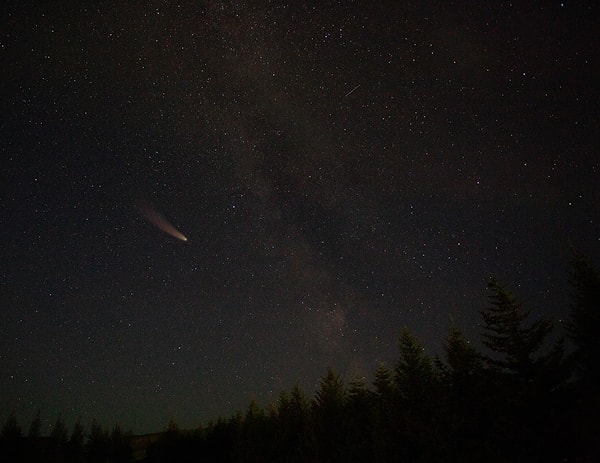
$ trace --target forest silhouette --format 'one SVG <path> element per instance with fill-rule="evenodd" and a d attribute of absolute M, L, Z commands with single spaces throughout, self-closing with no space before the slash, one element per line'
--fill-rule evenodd
<path fill-rule="evenodd" d="M 80 421 L 69 431 L 60 416 L 48 436 L 40 436 L 41 422 L 39 411 L 26 433 L 20 426 L 13 412 L 5 422 L 0 434 L 0 460 L 8 462 L 359 462 L 600 462 L 600 370 L 597 363 L 600 358 L 600 274 L 591 262 L 579 254 L 574 254 L 569 265 L 570 303 L 566 334 L 555 333 L 551 322 L 524 308 L 521 302 L 509 289 L 493 278 L 488 281 L 489 303 L 481 312 L 481 351 L 474 346 L 454 323 L 450 328 L 441 356 L 429 357 L 417 337 L 406 327 L 399 334 L 399 355 L 394 366 L 379 365 L 369 385 L 361 377 L 346 381 L 330 367 L 323 376 L 313 397 L 308 397 L 299 386 L 282 392 L 276 402 L 263 409 L 253 400 L 245 411 L 227 419 L 219 418 L 198 429 L 182 430 L 172 420 L 163 433 L 136 437 L 116 426 L 110 432 L 94 421 L 87 431 Z"/>

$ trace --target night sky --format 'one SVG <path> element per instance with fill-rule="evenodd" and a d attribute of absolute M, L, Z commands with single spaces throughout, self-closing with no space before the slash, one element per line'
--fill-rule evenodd
<path fill-rule="evenodd" d="M 512 2 L 386 1 L 214 1 L 50 2 L 7 1 L 0 8 L 1 121 L 0 253 L 0 421 L 14 410 L 25 431 L 39 406 L 47 431 L 61 412 L 69 429 L 79 416 L 85 425 L 94 417 L 107 428 L 117 422 L 135 433 L 163 430 L 171 417 L 184 429 L 245 409 L 252 397 L 264 406 L 297 383 L 311 396 L 329 365 L 348 379 L 363 374 L 369 382 L 380 361 L 392 366 L 398 355 L 398 334 L 405 324 L 421 339 L 430 355 L 439 354 L 452 320 L 477 342 L 488 277 L 494 273 L 539 316 L 555 320 L 558 334 L 568 313 L 567 262 L 571 246 L 600 263 L 599 40 L 596 2 Z M 154 226 L 160 216 L 187 238 L 186 242 Z"/>

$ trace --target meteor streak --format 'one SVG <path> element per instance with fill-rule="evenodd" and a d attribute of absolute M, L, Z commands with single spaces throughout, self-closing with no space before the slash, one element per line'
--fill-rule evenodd
<path fill-rule="evenodd" d="M 145 202 L 140 202 L 139 207 L 140 212 L 145 219 L 152 224 L 163 231 L 176 238 L 182 241 L 187 241 L 187 237 L 186 237 L 179 231 L 167 220 L 157 211 L 149 204 Z"/>
<path fill-rule="evenodd" d="M 360 84 L 357 85 L 351 90 L 347 93 L 346 92 L 345 97 L 347 97 L 360 87 Z"/>

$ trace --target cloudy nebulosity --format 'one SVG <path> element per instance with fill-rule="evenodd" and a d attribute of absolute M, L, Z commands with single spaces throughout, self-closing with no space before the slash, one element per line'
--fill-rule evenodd
<path fill-rule="evenodd" d="M 1 10 L 0 61 L 3 74 L 0 144 L 3 166 L 1 205 L 0 417 L 15 410 L 24 423 L 41 407 L 43 417 L 52 423 L 61 412 L 67 422 L 95 417 L 107 426 L 117 421 L 137 432 L 161 430 L 172 417 L 185 428 L 244 407 L 252 397 L 264 404 L 297 383 L 311 393 L 329 365 L 348 377 L 371 374 L 379 362 L 395 362 L 399 330 L 406 324 L 435 353 L 446 335 L 451 318 L 475 339 L 488 276 L 494 273 L 543 316 L 560 320 L 566 313 L 566 261 L 571 244 L 599 261 L 598 96 L 599 67 L 593 2 L 521 6 L 510 4 L 382 1 L 326 2 L 209 1 L 205 2 L 47 3 L 8 2 Z M 143 216 L 185 243 L 152 229 L 132 206 L 132 198 L 144 198 Z M 171 229 L 158 210 L 178 226 Z"/>

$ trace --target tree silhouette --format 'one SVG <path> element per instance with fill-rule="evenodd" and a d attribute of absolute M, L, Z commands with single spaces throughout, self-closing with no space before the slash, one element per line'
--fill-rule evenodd
<path fill-rule="evenodd" d="M 331 367 L 327 369 L 327 374 L 319 380 L 319 388 L 316 392 L 313 402 L 314 427 L 316 452 L 326 461 L 333 461 L 340 457 L 344 452 L 345 437 L 344 426 L 344 412 L 347 396 L 345 385 L 340 375 L 336 374 Z"/>
<path fill-rule="evenodd" d="M 296 385 L 292 388 L 291 395 L 284 391 L 280 394 L 278 402 L 277 413 L 274 418 L 277 431 L 277 441 L 275 454 L 283 461 L 296 462 L 306 461 L 306 454 L 310 437 L 309 434 L 309 402 L 300 386 Z"/>
<path fill-rule="evenodd" d="M 270 455 L 271 449 L 271 438 L 272 429 L 268 422 L 268 419 L 263 410 L 259 407 L 257 402 L 253 398 L 248 407 L 241 428 L 241 433 L 239 445 L 243 453 L 243 460 L 250 462 L 259 462 L 264 461 Z"/>
<path fill-rule="evenodd" d="M 410 331 L 406 326 L 401 330 L 399 344 L 400 356 L 395 369 L 395 379 L 401 398 L 411 403 L 415 403 L 422 398 L 423 394 L 428 394 L 434 379 L 432 364 L 431 360 L 424 352 L 424 347 L 420 342 Z"/>
<path fill-rule="evenodd" d="M 19 424 L 14 411 L 13 411 L 2 427 L 0 438 L 0 456 L 5 456 L 8 461 L 19 461 L 23 459 L 23 439 L 22 430 Z"/>
<path fill-rule="evenodd" d="M 432 439 L 437 438 L 438 424 L 435 419 L 435 410 L 437 406 L 437 379 L 434 373 L 432 361 L 424 352 L 424 347 L 408 328 L 404 327 L 401 331 L 399 341 L 399 358 L 395 370 L 395 381 L 397 388 L 399 401 L 397 405 L 399 414 L 398 419 L 400 435 L 397 440 L 397 447 L 394 453 L 405 459 L 416 461 L 425 461 L 431 458 L 431 452 L 435 449 L 430 443 Z"/>
<path fill-rule="evenodd" d="M 591 262 L 579 254 L 574 254 L 570 263 L 569 281 L 572 288 L 570 310 L 570 319 L 567 325 L 568 334 L 575 346 L 574 357 L 577 375 L 584 382 L 593 388 L 600 387 L 600 337 L 598 333 L 600 326 L 600 275 Z"/>
<path fill-rule="evenodd" d="M 84 447 L 85 432 L 84 427 L 79 419 L 78 419 L 75 424 L 68 441 L 65 447 L 65 456 L 67 461 L 74 462 L 79 462 L 83 461 L 84 455 Z"/>
<path fill-rule="evenodd" d="M 122 430 L 121 426 L 117 424 L 113 428 L 110 438 L 110 458 L 113 463 L 125 463 L 131 461 L 132 457 L 131 448 L 129 441 L 130 436 Z"/>
<path fill-rule="evenodd" d="M 528 327 L 523 326 L 531 312 L 523 310 L 521 302 L 505 287 L 500 285 L 493 276 L 488 283 L 490 304 L 488 308 L 480 313 L 484 320 L 482 336 L 484 345 L 497 355 L 485 358 L 489 365 L 499 368 L 505 372 L 514 374 L 526 380 L 532 380 L 535 374 L 535 360 L 534 356 L 552 329 L 552 325 L 549 321 L 541 319 L 535 321 Z"/>
<path fill-rule="evenodd" d="M 492 277 L 487 285 L 490 292 L 488 309 L 480 312 L 483 318 L 482 343 L 493 352 L 483 358 L 490 369 L 484 397 L 488 400 L 485 410 L 487 414 L 486 419 L 493 438 L 487 437 L 486 446 L 490 455 L 500 455 L 513 460 L 518 458 L 531 459 L 542 453 L 547 446 L 539 431 L 545 426 L 543 417 L 550 406 L 547 386 L 542 379 L 547 377 L 548 358 L 539 355 L 539 351 L 552 328 L 551 322 L 540 318 L 525 326 L 531 312 L 523 309 L 522 304 L 508 289 Z"/>
<path fill-rule="evenodd" d="M 22 438 L 22 430 L 19 424 L 14 411 L 13 411 L 5 423 L 2 428 L 1 437 L 6 440 L 13 441 Z"/>
<path fill-rule="evenodd" d="M 569 279 L 571 288 L 570 318 L 567 325 L 568 335 L 575 347 L 571 360 L 574 365 L 577 382 L 571 392 L 574 398 L 568 415 L 571 432 L 570 437 L 576 445 L 575 454 L 579 453 L 585 461 L 600 461 L 600 444 L 597 439 L 600 434 L 600 427 L 598 420 L 600 413 L 600 397 L 598 393 L 600 386 L 600 338 L 598 334 L 600 326 L 600 275 L 592 263 L 581 255 L 576 253 L 572 257 L 570 263 Z"/>
<path fill-rule="evenodd" d="M 364 378 L 357 376 L 349 383 L 346 405 L 346 436 L 347 446 L 349 450 L 348 455 L 348 461 L 362 462 L 371 458 L 373 449 L 373 436 L 374 430 L 373 423 L 374 419 L 373 414 L 373 394 L 367 389 Z"/>
<path fill-rule="evenodd" d="M 372 436 L 373 444 L 373 452 L 374 456 L 377 461 L 392 461 L 397 458 L 399 438 L 398 422 L 400 418 L 402 408 L 398 401 L 398 395 L 392 372 L 385 364 L 380 363 L 375 371 L 372 383 L 375 389 L 372 394 L 374 400 L 372 405 L 373 427 L 373 432 Z"/>
<path fill-rule="evenodd" d="M 109 453 L 109 439 L 107 431 L 94 419 L 91 424 L 88 439 L 86 446 L 87 460 L 90 462 L 101 462 L 105 461 Z"/>
<path fill-rule="evenodd" d="M 36 414 L 33 419 L 30 425 L 28 433 L 28 437 L 32 439 L 36 439 L 40 437 L 41 435 L 41 411 L 38 407 Z"/>
<path fill-rule="evenodd" d="M 25 450 L 25 461 L 34 462 L 43 461 L 44 449 L 45 451 L 44 445 L 45 441 L 41 437 L 41 412 L 39 407 L 29 427 L 27 438 L 27 444 Z"/>
<path fill-rule="evenodd" d="M 64 455 L 68 439 L 68 435 L 66 427 L 61 415 L 59 415 L 51 431 L 49 441 L 47 448 L 48 461 L 60 461 L 64 460 Z"/>
<path fill-rule="evenodd" d="M 444 347 L 444 352 L 448 368 L 448 377 L 452 386 L 457 388 L 465 386 L 474 377 L 481 373 L 482 363 L 481 355 L 477 350 L 464 336 L 462 332 L 456 325 L 452 324 L 447 341 Z"/>
<path fill-rule="evenodd" d="M 377 398 L 383 401 L 387 401 L 391 400 L 394 390 L 394 385 L 393 381 L 392 374 L 389 370 L 384 363 L 380 363 L 377 368 L 374 376 L 373 385 L 375 388 L 375 394 Z"/>
<path fill-rule="evenodd" d="M 489 456 L 482 450 L 486 442 L 486 433 L 490 430 L 486 424 L 493 418 L 488 412 L 490 408 L 490 401 L 495 399 L 486 380 L 486 375 L 481 355 L 475 347 L 467 340 L 460 329 L 452 322 L 444 348 L 444 355 L 445 363 L 438 359 L 436 363 L 442 379 L 443 389 L 438 393 L 442 395 L 443 406 L 439 410 L 445 431 L 443 435 L 443 444 L 447 450 L 447 461 L 461 461 L 461 457 L 467 454 L 477 461 L 485 461 Z"/>

